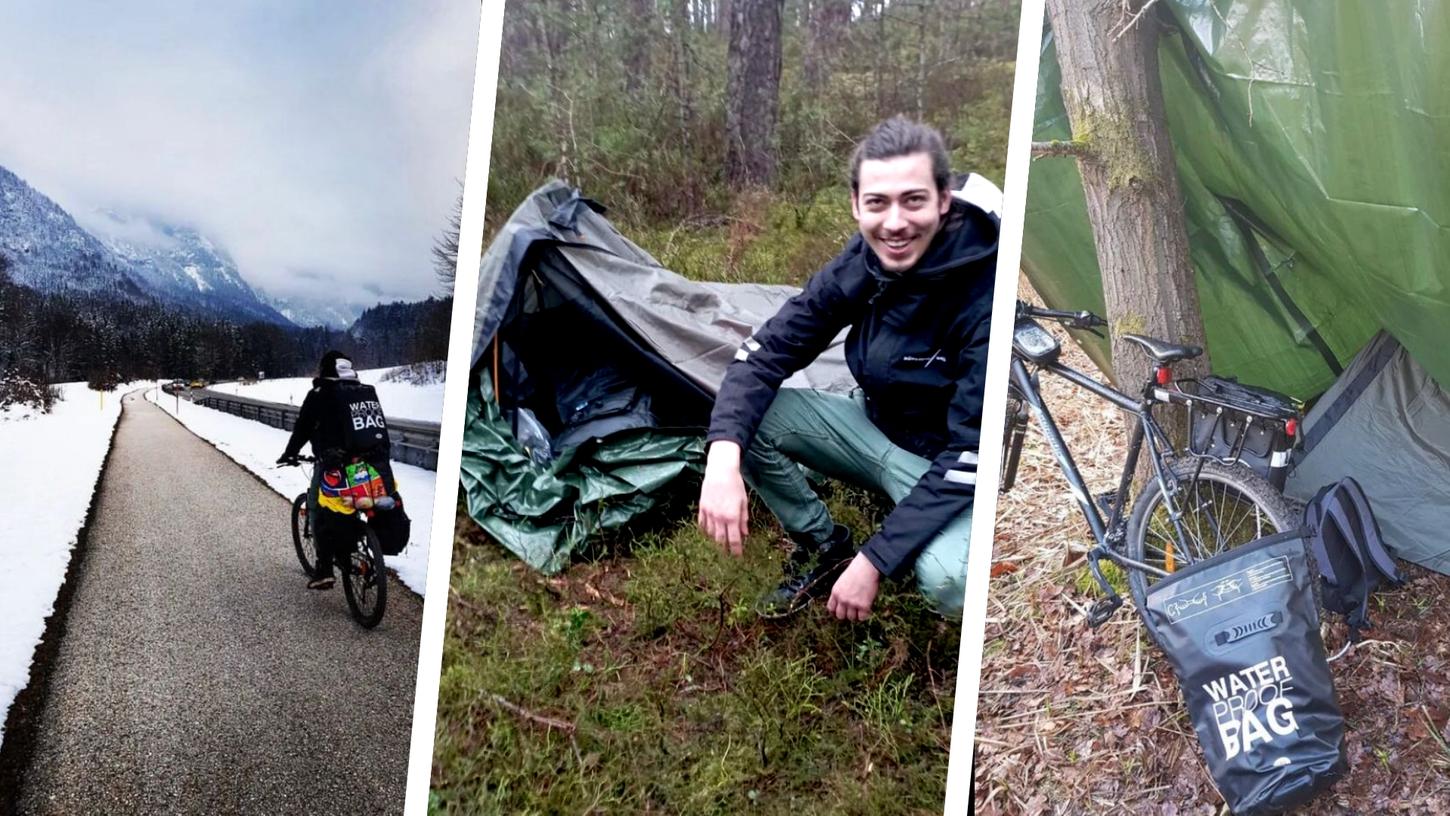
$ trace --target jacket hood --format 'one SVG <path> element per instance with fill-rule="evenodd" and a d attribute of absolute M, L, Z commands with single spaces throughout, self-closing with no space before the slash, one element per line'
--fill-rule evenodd
<path fill-rule="evenodd" d="M 350 378 L 342 377 L 315 377 L 312 381 L 313 388 L 328 387 L 337 387 L 344 384 L 360 384 L 360 381 L 355 377 Z"/>

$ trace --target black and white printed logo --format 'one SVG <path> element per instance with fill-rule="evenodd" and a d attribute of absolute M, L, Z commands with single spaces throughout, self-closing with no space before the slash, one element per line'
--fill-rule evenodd
<path fill-rule="evenodd" d="M 369 429 L 386 430 L 386 423 L 379 401 L 373 400 L 351 402 L 349 406 L 352 426 L 354 431 L 363 431 Z"/>
<path fill-rule="evenodd" d="M 1292 574 L 1287 558 L 1278 557 L 1265 560 L 1217 580 L 1211 584 L 1198 584 L 1185 588 L 1164 604 L 1163 608 L 1172 623 L 1176 624 L 1202 613 L 1224 608 L 1291 580 Z"/>
<path fill-rule="evenodd" d="M 923 355 L 904 355 L 901 362 L 910 363 L 919 363 L 921 368 L 929 368 L 933 363 L 942 362 L 946 359 L 942 356 L 942 349 L 937 349 L 929 354 Z"/>
<path fill-rule="evenodd" d="M 1226 760 L 1262 747 L 1270 747 L 1298 734 L 1293 705 L 1287 693 L 1294 689 L 1292 675 L 1283 656 L 1277 656 L 1204 683 L 1202 687 L 1212 698 L 1212 712 Z"/>

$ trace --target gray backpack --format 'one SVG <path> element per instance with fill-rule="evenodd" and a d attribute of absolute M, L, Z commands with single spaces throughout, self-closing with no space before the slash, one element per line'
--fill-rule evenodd
<path fill-rule="evenodd" d="M 1370 595 L 1382 586 L 1399 587 L 1407 581 L 1384 544 L 1379 529 L 1364 492 L 1353 478 L 1346 478 L 1321 488 L 1305 509 L 1305 524 L 1311 549 L 1321 576 L 1321 603 L 1325 609 L 1344 616 L 1349 624 L 1353 642 L 1361 639 L 1363 630 L 1371 628 L 1368 613 Z"/>

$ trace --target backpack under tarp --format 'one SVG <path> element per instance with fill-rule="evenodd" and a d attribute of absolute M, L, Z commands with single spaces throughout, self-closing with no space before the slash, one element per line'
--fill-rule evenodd
<path fill-rule="evenodd" d="M 1343 716 L 1338 705 L 1320 633 L 1320 619 L 1313 592 L 1314 574 L 1306 551 L 1305 529 L 1268 536 L 1187 567 L 1149 589 L 1142 612 L 1147 628 L 1173 668 L 1213 781 L 1234 814 L 1273 814 L 1305 802 L 1324 790 L 1346 771 Z"/>
<path fill-rule="evenodd" d="M 1372 626 L 1368 618 L 1369 596 L 1383 585 L 1398 587 L 1406 581 L 1385 546 L 1375 517 L 1364 492 L 1354 479 L 1347 478 L 1322 488 L 1305 507 L 1305 522 L 1313 554 L 1321 575 L 1321 603 L 1326 610 L 1344 615 L 1351 629 L 1351 640 L 1358 641 L 1363 630 Z"/>

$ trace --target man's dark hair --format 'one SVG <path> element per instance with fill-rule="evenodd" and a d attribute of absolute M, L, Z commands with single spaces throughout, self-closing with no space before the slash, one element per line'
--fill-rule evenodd
<path fill-rule="evenodd" d="M 867 160 L 882 160 L 925 152 L 931 159 L 933 178 L 939 191 L 947 191 L 950 185 L 950 161 L 942 136 L 936 129 L 928 125 L 913 121 L 901 115 L 897 115 L 876 125 L 858 145 L 852 155 L 850 163 L 850 183 L 853 196 L 859 192 L 861 164 Z"/>

